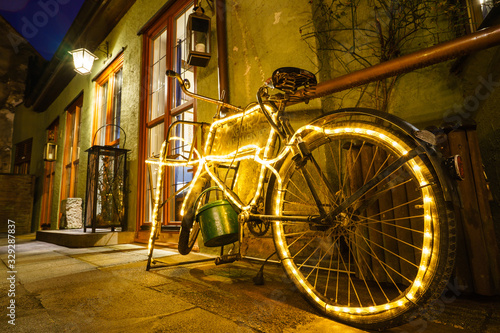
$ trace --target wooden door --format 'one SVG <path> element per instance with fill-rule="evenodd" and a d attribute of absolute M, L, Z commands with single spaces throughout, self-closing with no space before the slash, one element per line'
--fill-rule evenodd
<path fill-rule="evenodd" d="M 53 195 L 53 190 L 55 170 L 56 161 L 45 161 L 44 164 L 43 192 L 42 195 L 42 209 L 40 223 L 40 227 L 43 229 L 49 229 L 51 224 L 50 215 L 51 217 L 51 210 Z M 59 123 L 58 119 L 48 127 L 47 132 L 47 142 L 55 143 L 57 140 L 57 138 Z"/>

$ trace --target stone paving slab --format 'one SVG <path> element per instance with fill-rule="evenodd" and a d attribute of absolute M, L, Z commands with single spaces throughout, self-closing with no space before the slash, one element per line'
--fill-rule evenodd
<path fill-rule="evenodd" d="M 211 261 L 176 265 L 183 262 L 211 258 L 206 255 L 193 253 L 187 256 L 182 256 L 172 249 L 156 249 L 155 255 L 163 264 L 153 266 L 150 271 L 146 271 L 146 247 L 140 244 L 126 244 L 84 249 L 71 249 L 41 242 L 21 242 L 16 248 L 20 259 L 17 266 L 16 301 L 16 330 L 4 330 L 7 322 L 0 322 L 0 332 L 170 332 L 285 332 L 289 333 L 308 332 L 364 332 L 319 316 L 295 289 L 278 265 L 268 264 L 265 269 L 265 286 L 254 286 L 252 279 L 260 268 L 260 262 L 242 261 L 231 264 L 216 266 Z M 462 296 L 446 304 L 432 321 L 415 322 L 387 331 L 392 333 L 415 332 L 465 333 L 472 332 L 500 332 L 500 303 L 488 298 L 483 300 L 471 299 Z M 0 277 L 0 304 L 7 304 L 6 268 L 4 264 L 5 247 L 0 246 L 0 263 L 3 267 Z"/>

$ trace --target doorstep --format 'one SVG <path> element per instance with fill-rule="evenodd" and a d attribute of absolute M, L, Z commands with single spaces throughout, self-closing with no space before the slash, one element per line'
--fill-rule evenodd
<path fill-rule="evenodd" d="M 83 248 L 97 246 L 115 245 L 119 244 L 134 243 L 134 232 L 130 231 L 109 231 L 109 229 L 98 229 L 95 233 L 89 232 L 83 232 L 83 229 L 68 229 L 64 230 L 41 230 L 36 232 L 36 240 L 42 241 L 67 247 L 74 248 Z"/>

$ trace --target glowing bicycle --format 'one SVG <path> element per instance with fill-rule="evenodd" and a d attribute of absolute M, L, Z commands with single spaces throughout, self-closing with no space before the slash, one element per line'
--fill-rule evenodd
<path fill-rule="evenodd" d="M 379 329 L 398 325 L 417 313 L 420 308 L 439 296 L 448 280 L 453 266 L 455 241 L 455 227 L 449 204 L 448 176 L 442 171 L 441 160 L 428 140 L 421 139 L 423 132 L 393 115 L 366 109 L 345 109 L 327 113 L 296 130 L 290 125 L 285 108 L 288 104 L 308 101 L 317 81 L 312 73 L 295 68 L 281 68 L 274 72 L 272 80 L 259 89 L 256 102 L 243 109 L 189 92 L 189 83 L 173 71 L 167 71 L 168 76 L 176 78 L 184 93 L 195 98 L 220 105 L 215 120 L 210 126 L 202 154 L 192 146 L 188 158 L 184 160 L 169 156 L 169 144 L 183 139 L 171 135 L 171 128 L 181 123 L 204 127 L 209 124 L 184 121 L 173 123 L 161 150 L 159 167 L 150 246 L 158 235 L 162 180 L 165 166 L 190 166 L 195 168 L 192 183 L 179 191 L 186 191 L 181 213 L 183 217 L 178 248 L 182 255 L 190 252 L 205 221 L 199 217 L 212 190 L 222 193 L 226 204 L 237 217 L 237 231 L 240 236 L 245 223 L 257 235 L 263 235 L 271 224 L 277 254 L 285 272 L 308 301 L 323 314 L 336 320 L 362 328 Z M 236 242 L 239 236 L 221 234 L 216 246 Z M 238 163 L 247 163 L 245 175 L 234 188 L 242 169 L 234 168 Z M 235 111 L 224 117 L 220 117 L 220 106 Z M 228 181 L 225 175 L 231 167 L 236 171 L 232 181 Z M 257 133 L 256 137 L 242 138 L 246 128 L 246 134 Z M 208 187 L 211 181 L 216 186 Z"/>

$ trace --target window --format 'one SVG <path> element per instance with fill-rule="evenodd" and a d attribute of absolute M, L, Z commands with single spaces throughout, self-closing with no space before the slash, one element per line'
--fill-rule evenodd
<path fill-rule="evenodd" d="M 142 111 L 143 127 L 141 138 L 143 150 L 143 165 L 141 192 L 139 196 L 142 200 L 143 204 L 139 220 L 145 224 L 152 223 L 153 195 L 156 191 L 157 166 L 144 163 L 145 159 L 159 156 L 161 147 L 171 123 L 178 120 L 187 120 L 191 121 L 195 120 L 194 101 L 183 93 L 177 83 L 168 79 L 165 73 L 167 69 L 173 69 L 194 84 L 195 80 L 194 68 L 186 64 L 186 31 L 187 19 L 193 8 L 192 2 L 184 1 L 175 4 L 155 23 L 146 32 L 144 38 L 144 83 L 146 87 L 145 100 Z M 164 225 L 179 225 L 181 218 L 179 213 L 184 193 L 173 196 L 173 194 L 191 180 L 193 175 L 193 168 L 180 167 L 168 171 L 165 180 L 163 198 L 172 197 L 161 213 Z M 193 139 L 193 131 L 190 125 L 179 125 L 174 128 L 171 134 L 184 139 L 187 143 L 191 143 Z M 176 144 L 170 147 L 169 155 L 175 155 L 179 159 L 185 158 L 189 152 L 188 146 Z"/>
<path fill-rule="evenodd" d="M 96 108 L 94 117 L 93 132 L 93 140 L 92 145 L 111 146 L 119 147 L 120 131 L 121 98 L 123 82 L 123 52 L 96 78 Z"/>
<path fill-rule="evenodd" d="M 491 10 L 499 1 L 497 0 L 466 0 L 466 3 L 469 20 L 469 28 L 470 32 L 476 31 Z"/>
<path fill-rule="evenodd" d="M 14 174 L 29 174 L 30 170 L 30 164 L 32 148 L 32 143 L 33 139 L 31 138 L 16 144 L 15 158 L 14 163 Z"/>
<path fill-rule="evenodd" d="M 80 95 L 70 106 L 67 110 L 66 115 L 66 128 L 65 143 L 63 157 L 62 188 L 61 189 L 61 200 L 71 197 L 75 197 L 78 183 L 78 172 L 80 149 L 80 115 L 83 99 L 83 95 Z"/>

